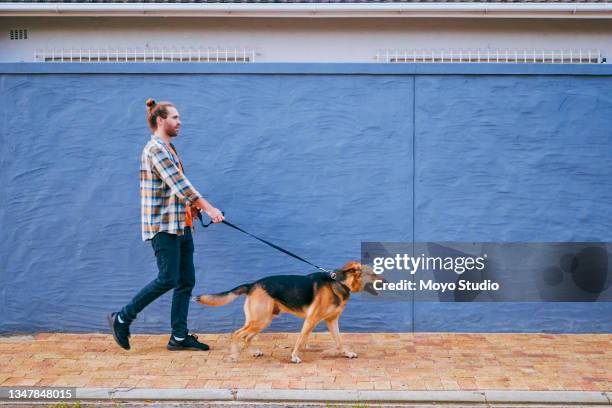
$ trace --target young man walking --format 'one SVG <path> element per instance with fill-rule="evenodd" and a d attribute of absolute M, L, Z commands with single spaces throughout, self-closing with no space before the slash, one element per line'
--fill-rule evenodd
<path fill-rule="evenodd" d="M 159 273 L 157 278 L 144 287 L 128 304 L 119 311 L 108 315 L 108 322 L 115 340 L 122 348 L 129 350 L 130 324 L 146 306 L 171 289 L 174 289 L 171 310 L 171 321 L 172 333 L 167 346 L 168 350 L 209 350 L 208 345 L 198 341 L 196 336 L 188 333 L 187 318 L 191 293 L 195 283 L 195 270 L 193 262 L 193 253 L 194 249 L 191 230 L 194 218 L 201 209 L 216 223 L 221 222 L 224 218 L 221 212 L 201 196 L 184 175 L 182 163 L 171 140 L 178 136 L 181 123 L 179 114 L 175 106 L 167 101 L 158 103 L 149 98 L 146 102 L 147 108 L 147 122 L 153 133 L 150 140 L 144 148 L 141 156 L 140 181 L 142 231 L 143 241 L 150 240 L 156 257 Z"/>

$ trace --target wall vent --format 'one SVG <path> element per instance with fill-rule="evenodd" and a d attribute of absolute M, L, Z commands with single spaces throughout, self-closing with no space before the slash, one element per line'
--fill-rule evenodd
<path fill-rule="evenodd" d="M 129 48 L 110 48 L 52 49 L 38 50 L 35 55 L 36 62 L 90 62 L 95 63 L 99 62 L 110 63 L 141 62 L 179 62 L 183 63 L 192 62 L 214 62 L 245 63 L 254 62 L 257 54 L 253 49 L 243 48 L 217 48 L 143 48 L 139 49 Z"/>
<path fill-rule="evenodd" d="M 554 50 L 522 50 L 496 49 L 474 50 L 464 49 L 432 50 L 414 49 L 410 50 L 389 49 L 379 52 L 375 57 L 376 62 L 389 63 L 503 63 L 526 64 L 598 64 L 606 62 L 606 58 L 602 56 L 600 50 L 584 49 Z"/>
<path fill-rule="evenodd" d="M 10 36 L 10 40 L 26 40 L 28 37 L 28 30 L 26 29 L 12 29 L 11 28 L 9 38 Z"/>

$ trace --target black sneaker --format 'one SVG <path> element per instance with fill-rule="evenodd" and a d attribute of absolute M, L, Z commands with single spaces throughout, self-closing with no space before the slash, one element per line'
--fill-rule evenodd
<path fill-rule="evenodd" d="M 124 323 L 120 323 L 117 318 L 117 313 L 109 313 L 107 317 L 109 326 L 113 335 L 114 339 L 119 346 L 126 350 L 130 350 L 129 337 L 130 337 L 129 324 Z"/>
<path fill-rule="evenodd" d="M 206 351 L 210 349 L 208 345 L 197 340 L 197 336 L 193 334 L 188 334 L 184 340 L 180 341 L 175 340 L 174 336 L 171 336 L 169 341 L 167 345 L 167 349 L 173 351 L 183 350 Z"/>

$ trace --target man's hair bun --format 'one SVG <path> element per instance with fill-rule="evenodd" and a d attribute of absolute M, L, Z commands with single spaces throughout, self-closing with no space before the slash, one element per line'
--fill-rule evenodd
<path fill-rule="evenodd" d="M 170 102 L 161 101 L 157 103 L 153 98 L 149 98 L 145 101 L 147 108 L 147 122 L 151 130 L 155 132 L 157 128 L 157 118 L 160 117 L 167 120 L 168 114 L 168 107 L 174 107 L 174 105 Z"/>

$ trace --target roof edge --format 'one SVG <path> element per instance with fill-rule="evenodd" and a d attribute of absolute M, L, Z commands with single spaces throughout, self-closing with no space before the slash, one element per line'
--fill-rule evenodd
<path fill-rule="evenodd" d="M 612 19 L 612 3 L 431 3 L 268 3 L 106 3 L 0 3 L 0 16 L 23 17 L 229 17 L 306 18 L 411 18 L 531 18 Z"/>
<path fill-rule="evenodd" d="M 155 63 L 130 62 L 124 63 L 53 63 L 30 62 L 26 63 L 0 63 L 0 74 L 201 74 L 278 75 L 290 74 L 327 75 L 347 74 L 352 75 L 515 75 L 555 75 L 612 76 L 612 64 L 537 64 L 497 63 L 300 63 L 265 62 L 251 63 L 218 63 L 214 62 L 200 63 L 159 62 Z"/>

